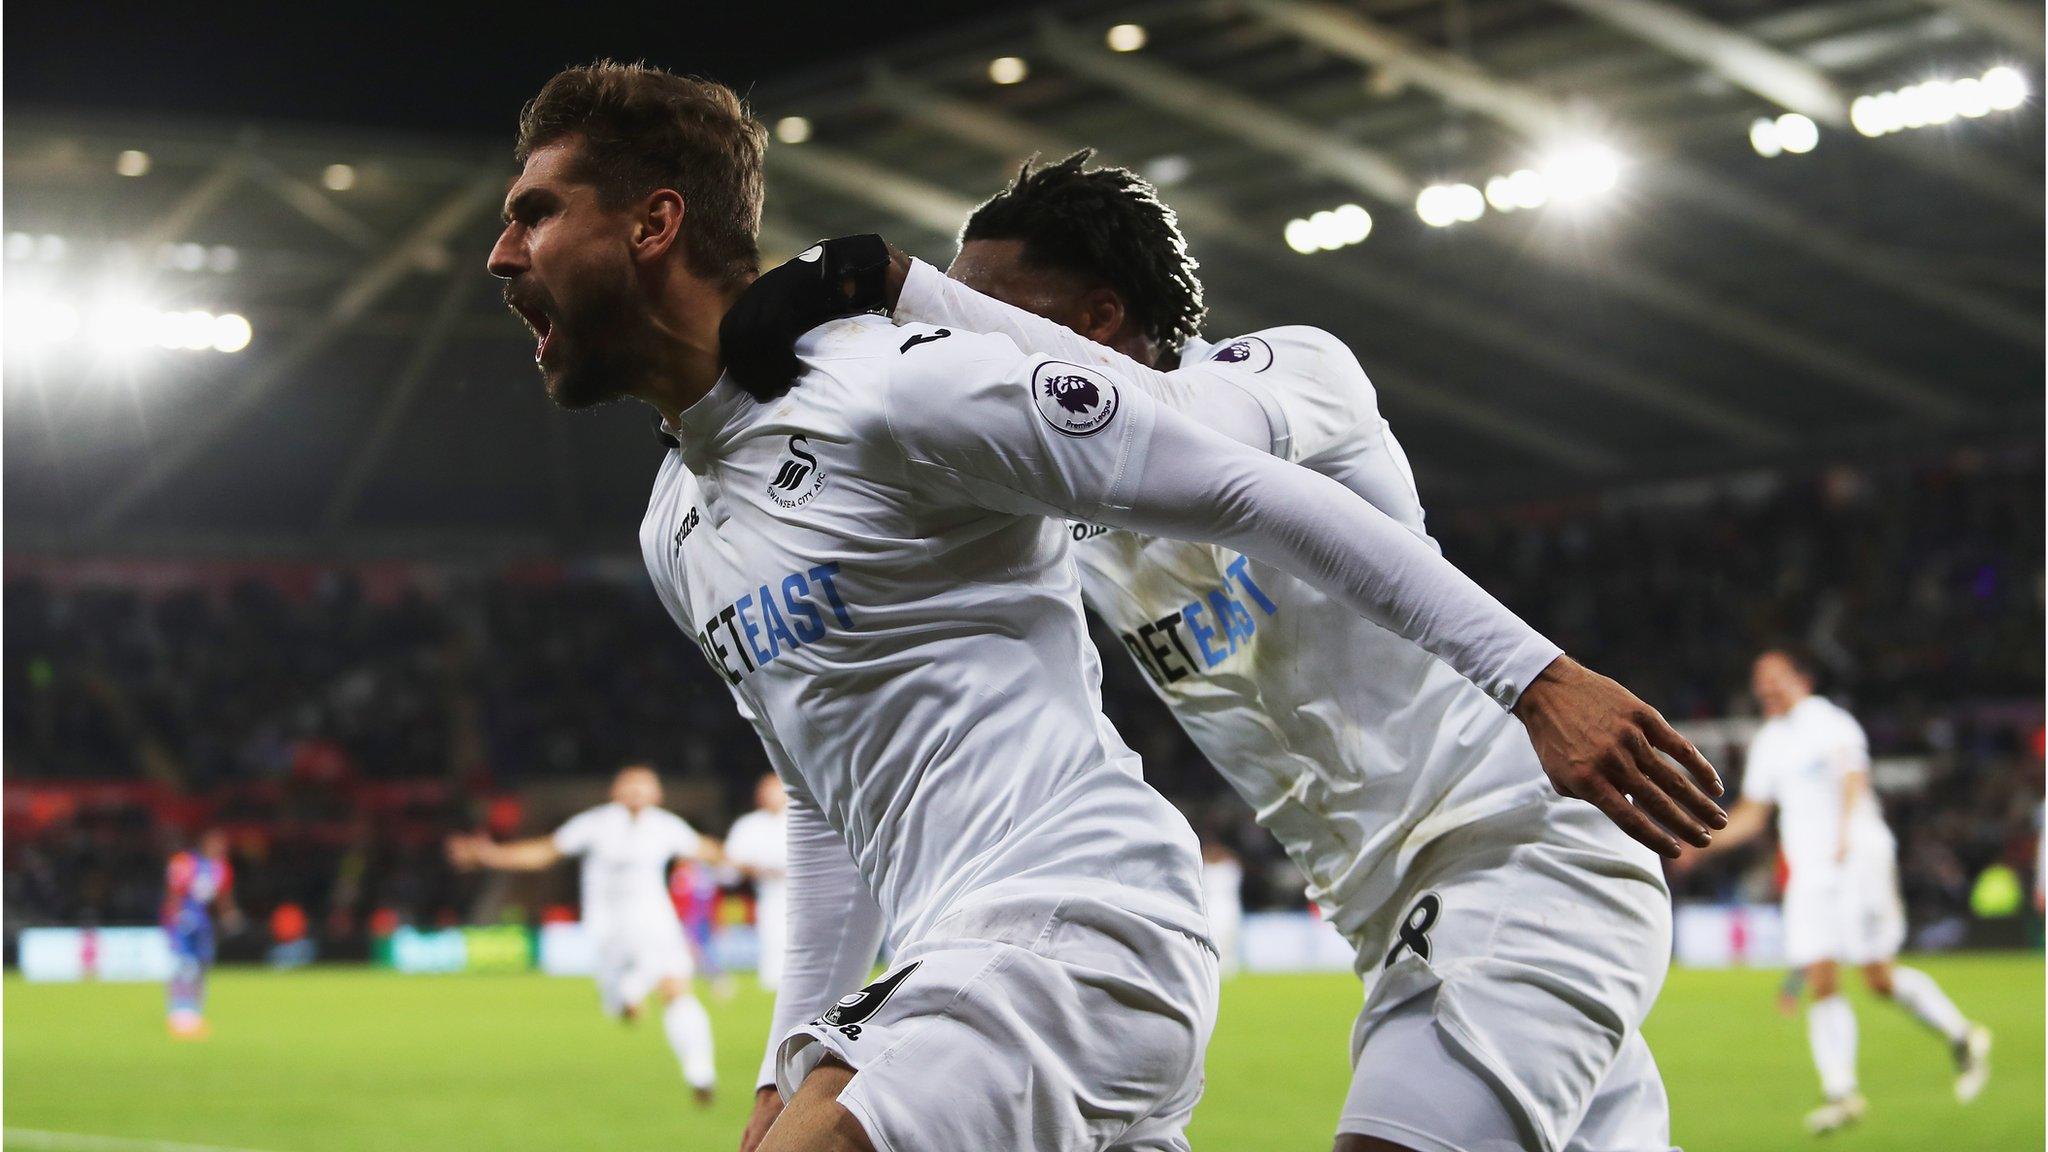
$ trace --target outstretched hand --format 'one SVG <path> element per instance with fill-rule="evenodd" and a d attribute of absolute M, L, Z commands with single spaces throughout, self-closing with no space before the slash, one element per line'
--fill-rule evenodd
<path fill-rule="evenodd" d="M 457 833 L 446 837 L 445 850 L 450 863 L 458 870 L 463 871 L 473 870 L 480 866 L 480 843 L 486 838 L 481 834 L 475 833 L 467 834 Z"/>
<path fill-rule="evenodd" d="M 1680 857 L 1683 842 L 1702 848 L 1711 842 L 1711 831 L 1726 827 L 1727 815 L 1712 798 L 1723 794 L 1722 782 L 1707 759 L 1654 709 L 1617 682 L 1560 655 L 1523 693 L 1513 709 L 1526 727 L 1548 778 L 1560 794 L 1593 803 L 1627 834 L 1667 858 Z"/>

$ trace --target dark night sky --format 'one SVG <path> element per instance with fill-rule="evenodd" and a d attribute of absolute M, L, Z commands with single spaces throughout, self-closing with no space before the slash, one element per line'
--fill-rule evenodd
<path fill-rule="evenodd" d="M 518 105 L 559 67 L 601 56 L 641 58 L 672 69 L 707 75 L 741 88 L 1019 7 L 985 0 L 894 0 L 890 3 L 622 2 L 596 4 L 356 3 L 73 3 L 47 0 L 6 5 L 4 95 L 10 111 L 62 110 L 102 113 L 199 115 L 251 121 L 290 121 L 444 133 L 484 134 L 509 130 Z"/>

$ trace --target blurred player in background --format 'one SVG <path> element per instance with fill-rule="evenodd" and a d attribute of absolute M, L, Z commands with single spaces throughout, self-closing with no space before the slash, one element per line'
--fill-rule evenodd
<path fill-rule="evenodd" d="M 694 965 L 666 885 L 670 861 L 680 858 L 714 863 L 722 859 L 722 847 L 661 806 L 663 794 L 659 776 L 646 764 L 621 768 L 611 785 L 611 802 L 576 815 L 549 836 L 499 844 L 482 835 L 451 837 L 447 849 L 456 867 L 528 872 L 545 870 L 567 857 L 581 857 L 581 915 L 598 953 L 598 984 L 605 1012 L 630 1022 L 637 1018 L 646 996 L 657 991 L 664 1002 L 663 1023 L 666 1036 L 699 1103 L 710 1104 L 716 1081 L 711 1024 L 707 1013 L 690 989 Z"/>
<path fill-rule="evenodd" d="M 750 877 L 755 891 L 755 916 L 759 942 L 758 976 L 761 987 L 772 992 L 779 987 L 786 952 L 787 792 L 780 778 L 769 772 L 757 782 L 754 810 L 737 819 L 727 834 L 725 848 L 728 861 Z"/>
<path fill-rule="evenodd" d="M 1205 838 L 1202 843 L 1204 896 L 1211 927 L 1211 935 L 1219 954 L 1219 975 L 1226 976 L 1234 975 L 1240 964 L 1238 945 L 1243 913 L 1242 899 L 1243 869 L 1240 859 L 1218 840 Z"/>
<path fill-rule="evenodd" d="M 1725 818 L 1691 779 L 1718 789 L 1711 767 L 1647 705 L 1543 643 L 1533 681 L 1473 683 L 1419 646 L 1278 568 L 1234 551 L 1073 520 L 1068 526 L 1086 605 L 1111 626 L 1184 728 L 1309 878 L 1311 896 L 1355 949 L 1367 1002 L 1353 1029 L 1353 1083 L 1337 1126 L 1339 1152 L 1525 1147 L 1624 1152 L 1669 1149 L 1669 1119 L 1663 1083 L 1638 1029 L 1660 990 L 1670 950 L 1670 904 L 1661 869 L 1647 845 L 1675 855 L 1680 836 L 1699 844 Z M 1197 337 L 1203 291 L 1175 218 L 1144 179 L 1119 168 L 1086 168 L 1087 152 L 1023 172 L 968 219 L 950 272 L 892 253 L 891 294 L 837 306 L 891 306 L 898 321 L 1001 335 L 1035 354 L 1117 370 L 1159 403 L 1249 447 L 1326 475 L 1364 498 L 1434 553 L 1408 463 L 1355 356 L 1328 332 L 1291 325 L 1209 343 Z M 1548 695 L 1590 682 L 1624 694 L 1639 728 L 1626 739 L 1642 775 L 1586 781 L 1550 771 L 1568 735 L 1544 719 Z M 838 254 L 875 238 L 832 241 L 765 275 L 749 296 L 797 312 L 830 313 L 834 298 L 807 299 L 806 284 L 830 284 Z M 755 342 L 730 318 L 725 343 L 731 364 Z M 1653 745 L 1679 758 L 1685 770 L 1657 758 Z M 1578 766 L 1623 767 L 1595 755 Z M 732 316 L 755 314 L 744 296 Z"/>
<path fill-rule="evenodd" d="M 206 975 L 214 961 L 216 949 L 216 914 L 222 927 L 232 932 L 240 918 L 232 897 L 233 875 L 225 833 L 211 828 L 200 836 L 196 849 L 177 852 L 169 859 L 161 921 L 168 938 L 175 966 L 167 990 L 169 1032 L 176 1038 L 203 1039 L 208 1033 L 204 1013 Z"/>
<path fill-rule="evenodd" d="M 1815 693 L 1812 667 L 1803 656 L 1779 648 L 1762 653 L 1753 664 L 1752 689 L 1766 719 L 1750 743 L 1741 795 L 1726 829 L 1709 848 L 1690 855 L 1683 864 L 1741 845 L 1763 833 L 1775 806 L 1779 843 L 1790 867 L 1783 902 L 1787 958 L 1802 971 L 1813 998 L 1806 1012 L 1810 1046 L 1827 1100 L 1807 1117 L 1808 1130 L 1825 1134 L 1858 1121 L 1867 1108 L 1857 1086 L 1857 1021 L 1838 984 L 1841 965 L 1859 966 L 1872 993 L 1895 1002 L 1948 1042 L 1958 1071 L 1954 1092 L 1961 1103 L 1976 1099 L 1988 1078 L 1991 1034 L 1967 1020 L 1928 974 L 1894 963 L 1907 931 L 1896 875 L 1896 845 L 1872 790 L 1867 739 L 1861 726 L 1847 711 Z"/>
<path fill-rule="evenodd" d="M 669 887 L 671 900 L 692 951 L 698 974 L 710 982 L 714 995 L 722 1000 L 730 998 L 733 991 L 732 978 L 722 968 L 713 952 L 717 912 L 721 902 L 722 868 L 717 869 L 693 859 L 678 860 L 670 872 Z"/>

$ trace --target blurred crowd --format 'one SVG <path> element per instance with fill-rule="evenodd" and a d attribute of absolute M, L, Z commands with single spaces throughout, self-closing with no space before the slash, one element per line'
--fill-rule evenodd
<path fill-rule="evenodd" d="M 425 923 L 452 918 L 456 890 L 436 848 L 442 831 L 486 818 L 486 805 L 567 781 L 598 782 L 627 760 L 645 760 L 695 789 L 692 817 L 717 832 L 741 811 L 764 758 L 728 696 L 632 565 L 554 566 L 485 572 L 434 567 L 203 569 L 192 580 L 144 581 L 10 557 L 5 593 L 6 926 L 152 920 L 164 855 L 203 821 L 233 827 L 244 905 L 254 913 L 289 900 L 330 933 L 360 932 L 375 917 Z M 1825 688 L 1863 718 L 1878 754 L 1919 763 L 1910 803 L 1887 804 L 1901 835 L 1904 879 L 1917 918 L 1954 915 L 1981 869 L 2002 860 L 2031 878 L 2039 821 L 2043 603 L 2042 462 L 2038 450 L 1876 470 L 1726 478 L 1540 505 L 1456 510 L 1431 524 L 1449 557 L 1582 660 L 1621 679 L 1677 720 L 1747 715 L 1746 664 L 1761 644 L 1793 640 L 1816 654 L 1829 674 Z M 1106 658 L 1105 703 L 1158 786 L 1246 862 L 1248 904 L 1298 906 L 1300 881 L 1154 699 L 1128 660 Z M 64 787 L 127 780 L 146 789 L 81 801 L 30 797 L 35 782 Z M 1736 879 L 1714 872 L 1687 878 L 1687 891 L 1727 893 Z M 494 813 L 504 830 L 541 831 L 516 808 Z"/>

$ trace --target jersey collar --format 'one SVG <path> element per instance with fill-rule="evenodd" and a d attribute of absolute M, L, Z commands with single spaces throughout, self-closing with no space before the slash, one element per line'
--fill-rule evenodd
<path fill-rule="evenodd" d="M 679 415 L 675 422 L 662 421 L 661 430 L 676 441 L 693 471 L 705 459 L 735 415 L 752 402 L 752 397 L 732 381 L 729 375 L 722 374 L 711 390 Z"/>

